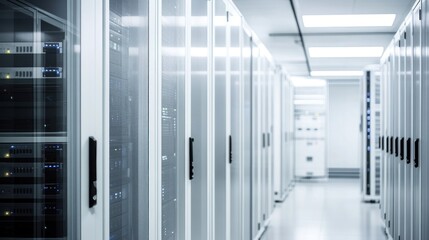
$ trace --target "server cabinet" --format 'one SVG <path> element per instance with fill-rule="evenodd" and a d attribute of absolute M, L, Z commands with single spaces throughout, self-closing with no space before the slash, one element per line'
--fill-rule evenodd
<path fill-rule="evenodd" d="M 406 80 L 406 48 L 407 50 L 406 41 L 406 29 L 404 25 L 404 28 L 400 34 L 399 46 L 399 59 L 398 78 L 396 84 L 396 90 L 395 94 L 397 96 L 395 100 L 398 106 L 397 111 L 398 122 L 395 126 L 397 130 L 394 139 L 394 154 L 397 170 L 398 177 L 397 182 L 398 191 L 396 196 L 398 200 L 397 203 L 397 215 L 396 228 L 397 230 L 394 239 L 400 239 L 404 235 L 405 227 L 405 160 L 404 155 L 401 151 L 401 141 L 405 136 L 405 95 L 404 84 Z"/>
<path fill-rule="evenodd" d="M 288 91 L 288 99 L 287 97 L 288 102 L 289 102 L 287 111 L 288 115 L 287 119 L 285 119 L 289 122 L 287 124 L 288 134 L 286 134 L 287 139 L 288 141 L 287 148 L 290 152 L 286 155 L 289 157 L 288 165 L 288 169 L 287 173 L 288 177 L 288 184 L 292 187 L 293 187 L 295 179 L 295 173 L 294 175 L 295 167 L 295 142 L 294 111 L 295 113 L 294 104 L 294 88 L 291 82 L 288 79 L 288 86 L 289 84 Z"/>
<path fill-rule="evenodd" d="M 242 72 L 242 45 L 241 38 L 242 30 L 241 17 L 235 13 L 234 9 L 228 9 L 228 16 L 229 38 L 230 38 L 228 50 L 229 59 L 230 90 L 230 102 L 231 106 L 230 111 L 231 130 L 229 150 L 229 162 L 231 170 L 230 175 L 230 181 L 231 185 L 230 192 L 230 217 L 231 235 L 230 239 L 242 239 L 242 213 L 243 209 L 241 208 L 242 202 L 242 198 L 241 198 L 243 187 L 242 175 L 243 173 L 243 164 L 242 155 L 243 157 L 242 140 L 243 125 L 242 118 L 243 105 L 242 92 L 243 85 Z"/>
<path fill-rule="evenodd" d="M 392 43 L 391 51 L 390 55 L 388 59 L 388 77 L 386 80 L 386 84 L 385 88 L 386 94 L 386 100 L 385 104 L 386 108 L 386 120 L 385 153 L 385 157 L 387 172 L 386 176 L 387 180 L 387 189 L 386 198 L 390 199 L 386 205 L 386 213 L 387 219 L 386 221 L 387 231 L 390 236 L 393 236 L 393 228 L 394 216 L 393 212 L 394 208 L 393 206 L 394 187 L 393 176 L 394 178 L 393 167 L 394 164 L 391 160 L 391 137 L 393 132 L 392 127 L 393 116 L 392 105 L 391 98 L 392 100 L 392 91 L 393 79 L 396 75 L 395 70 L 396 62 L 396 41 Z"/>
<path fill-rule="evenodd" d="M 391 236 L 393 236 L 392 232 L 393 226 L 393 195 L 394 188 L 393 187 L 393 174 L 392 170 L 393 166 L 393 162 L 391 160 L 391 147 L 390 141 L 392 133 L 392 104 L 391 100 L 392 96 L 392 90 L 391 92 L 393 78 L 395 77 L 395 70 L 396 60 L 395 56 L 396 48 L 396 40 L 393 40 L 390 46 L 390 53 L 387 62 L 387 77 L 384 89 L 386 94 L 385 99 L 385 137 L 385 144 L 384 148 L 386 167 L 386 199 L 390 199 L 386 203 L 386 227 L 387 233 Z"/>
<path fill-rule="evenodd" d="M 421 63 L 422 51 L 421 44 L 422 34 L 421 25 L 422 27 L 421 18 L 421 5 L 418 3 L 413 12 L 413 28 L 412 32 L 413 52 L 412 75 L 413 73 L 412 82 L 412 95 L 411 99 L 412 117 L 412 143 L 413 145 L 411 151 L 412 152 L 411 159 L 411 178 L 412 176 L 411 185 L 411 196 L 412 203 L 410 204 L 411 208 L 412 223 L 411 234 L 411 239 L 416 240 L 421 240 L 421 219 L 422 209 L 421 186 L 421 170 L 419 162 L 419 156 L 421 156 L 421 152 L 418 145 L 421 138 L 421 100 L 422 71 Z"/>
<path fill-rule="evenodd" d="M 268 83 L 269 79 L 268 72 L 269 65 L 264 55 L 261 55 L 261 74 L 260 78 L 261 98 L 261 116 L 260 116 L 262 136 L 262 145 L 261 168 L 261 195 L 260 199 L 261 203 L 261 211 L 260 216 L 263 228 L 268 215 L 268 168 L 270 139 L 269 133 L 268 118 Z"/>
<path fill-rule="evenodd" d="M 394 76 L 391 82 L 391 92 L 392 114 L 391 118 L 392 118 L 390 142 L 390 156 L 392 163 L 392 178 L 393 186 L 392 197 L 393 201 L 392 208 L 393 206 L 392 213 L 393 218 L 392 223 L 392 236 L 395 240 L 398 238 L 400 231 L 400 207 L 400 198 L 399 200 L 400 192 L 400 176 L 399 159 L 395 152 L 396 148 L 395 140 L 399 134 L 399 126 L 400 122 L 399 109 L 400 104 L 399 99 L 400 96 L 398 86 L 401 79 L 402 58 L 401 55 L 401 40 L 399 34 L 395 44 L 395 59 Z"/>
<path fill-rule="evenodd" d="M 412 101 L 413 61 L 413 42 L 412 19 L 412 15 L 410 15 L 406 21 L 406 26 L 404 38 L 405 42 L 405 70 L 404 74 L 405 76 L 402 88 L 404 92 L 403 96 L 404 110 L 403 112 L 404 118 L 403 126 L 404 130 L 404 139 L 401 138 L 400 145 L 400 156 L 402 153 L 401 159 L 404 158 L 403 164 L 404 176 L 404 189 L 403 193 L 404 197 L 404 204 L 403 202 L 404 210 L 404 230 L 401 236 L 401 239 L 411 239 L 412 231 L 411 232 L 412 224 L 412 215 L 411 211 L 412 207 L 412 170 L 411 166 L 412 156 L 412 140 L 413 136 L 412 131 Z"/>
<path fill-rule="evenodd" d="M 192 165 L 193 171 L 189 174 L 193 174 L 191 182 L 191 198 L 190 202 L 191 220 L 191 239 L 209 239 L 208 224 L 208 190 L 207 186 L 208 182 L 209 165 L 208 160 L 208 130 L 209 126 L 208 111 L 212 110 L 208 107 L 209 75 L 209 56 L 206 54 L 193 54 L 192 50 L 187 54 L 190 59 L 190 85 L 191 90 L 190 109 L 191 113 L 190 124 L 191 132 L 189 142 L 189 151 L 191 151 L 193 161 Z M 204 1 L 192 0 L 190 8 L 191 22 L 186 25 L 190 28 L 190 49 L 200 49 L 203 52 L 208 52 L 209 48 L 209 42 L 208 35 L 209 27 L 208 22 L 208 2 Z"/>
<path fill-rule="evenodd" d="M 176 53 L 185 52 L 185 26 L 180 24 L 175 24 L 185 18 L 185 0 L 163 0 L 161 3 L 161 18 L 168 20 L 160 22 L 161 26 L 161 58 L 160 71 L 161 93 L 161 157 L 162 164 L 161 189 L 161 214 L 162 228 L 161 233 L 162 239 L 185 239 L 185 176 L 185 87 L 185 55 Z M 177 51 L 168 51 L 168 49 L 176 49 Z"/>
<path fill-rule="evenodd" d="M 396 167 L 395 167 L 397 163 L 394 158 L 393 155 L 394 148 L 393 143 L 393 139 L 396 134 L 395 129 L 396 131 L 395 121 L 396 123 L 398 118 L 396 115 L 395 107 L 399 105 L 393 101 L 397 98 L 395 87 L 394 87 L 397 81 L 398 75 L 397 69 L 399 65 L 398 56 L 398 41 L 396 38 L 395 40 L 393 49 L 392 60 L 391 77 L 389 83 L 389 106 L 390 110 L 389 119 L 389 136 L 388 140 L 389 146 L 389 151 L 390 173 L 390 177 L 389 181 L 391 184 L 391 188 L 390 197 L 391 201 L 390 208 L 390 217 L 388 225 L 390 229 L 391 236 L 394 236 L 396 226 L 395 221 L 397 218 L 396 214 L 397 206 L 396 207 L 397 201 L 396 197 L 397 187 L 396 180 L 397 176 Z"/>
<path fill-rule="evenodd" d="M 77 109 L 79 76 L 73 72 L 78 70 L 80 56 L 72 50 L 80 30 L 74 17 L 80 11 L 67 1 L 61 1 L 55 7 L 36 2 L 0 1 L 0 10 L 2 23 L 0 27 L 0 69 L 1 89 L 0 100 L 3 112 L 0 118 L 0 146 L 1 156 L 0 199 L 0 239 L 32 239 L 39 238 L 74 239 L 80 237 L 76 227 L 78 220 L 72 209 L 78 209 L 78 187 L 74 183 L 77 179 L 79 161 L 72 160 L 78 158 L 79 140 L 75 131 L 79 120 L 73 113 Z"/>
<path fill-rule="evenodd" d="M 107 214 L 108 218 L 109 239 L 149 239 L 149 218 L 148 211 L 149 207 L 148 172 L 149 147 L 148 136 L 148 84 L 148 26 L 139 24 L 138 18 L 148 20 L 148 1 L 126 0 L 113 0 L 108 3 L 108 45 L 108 50 L 105 54 L 108 59 L 109 78 L 107 82 L 108 88 L 108 104 L 109 122 L 108 126 L 109 172 L 109 210 Z"/>
<path fill-rule="evenodd" d="M 361 83 L 362 97 L 363 101 L 362 106 L 363 106 L 362 117 L 363 128 L 362 139 L 362 171 L 361 175 L 362 187 L 361 191 L 363 201 L 380 201 L 380 190 L 381 186 L 380 177 L 380 166 L 381 162 L 380 143 L 378 140 L 380 136 L 381 112 L 380 113 L 381 96 L 380 69 L 378 65 L 366 67 L 364 71 L 364 76 Z"/>
<path fill-rule="evenodd" d="M 253 111 L 252 92 L 252 42 L 251 35 L 247 30 L 247 28 L 243 28 L 242 37 L 243 51 L 242 55 L 243 59 L 242 68 L 242 77 L 243 99 L 242 134 L 242 178 L 243 186 L 241 199 L 242 197 L 242 239 L 252 239 L 252 192 L 254 191 L 253 187 L 254 181 L 252 173 L 252 156 L 253 158 L 252 147 L 253 131 L 252 126 L 253 122 L 252 115 Z"/>
<path fill-rule="evenodd" d="M 227 46 L 227 12 L 225 3 L 221 0 L 217 0 L 214 7 L 215 11 L 214 42 L 214 51 L 215 57 L 214 61 L 215 87 L 215 138 L 215 219 L 215 239 L 227 239 L 229 232 L 227 233 L 229 219 L 228 212 L 229 195 L 228 197 L 229 163 L 228 157 L 229 143 L 229 113 L 228 109 L 229 87 L 229 83 L 227 75 L 228 68 L 227 56 L 226 52 Z"/>
<path fill-rule="evenodd" d="M 421 138 L 419 141 L 415 140 L 415 146 L 420 154 L 422 155 L 415 159 L 416 165 L 420 168 L 421 196 L 421 207 L 420 211 L 421 229 L 421 239 L 425 239 L 429 238 L 429 204 L 427 204 L 429 197 L 428 187 L 423 185 L 429 181 L 428 177 L 429 167 L 428 162 L 424 160 L 429 158 L 429 149 L 423 146 L 428 146 L 429 142 L 428 143 L 429 124 L 428 126 L 429 113 L 428 109 L 425 105 L 429 100 L 428 96 L 429 88 L 429 83 L 423 80 L 428 77 L 429 63 L 428 54 L 426 49 L 429 43 L 427 33 L 428 28 L 429 30 L 429 5 L 428 1 L 424 0 L 422 2 L 422 32 L 421 59 L 422 63 L 421 80 L 421 123 Z"/>
<path fill-rule="evenodd" d="M 384 143 L 384 160 L 386 164 L 386 199 L 391 199 L 390 197 L 392 189 L 391 188 L 390 174 L 391 174 L 390 168 L 391 166 L 389 148 L 390 124 L 390 117 L 389 119 L 390 113 L 390 91 L 388 91 L 390 88 L 391 71 L 393 62 L 393 57 L 392 55 L 393 51 L 393 47 L 390 51 L 389 56 L 387 62 L 387 72 L 386 74 L 387 78 L 385 82 L 384 90 L 386 94 L 384 108 L 385 106 L 385 122 L 384 120 L 385 125 L 384 130 L 385 128 Z M 391 201 L 386 201 L 386 227 L 390 229 L 390 220 L 391 216 L 390 207 Z"/>
<path fill-rule="evenodd" d="M 261 208 L 261 203 L 260 199 L 261 195 L 261 163 L 261 159 L 262 139 L 263 141 L 260 123 L 261 108 L 260 101 L 261 96 L 260 81 L 260 50 L 252 40 L 252 110 L 252 136 L 253 134 L 252 143 L 252 213 L 252 239 L 256 237 L 261 229 L 262 229 L 260 216 Z"/>
<path fill-rule="evenodd" d="M 274 139 L 273 135 L 274 125 L 273 111 L 274 105 L 273 91 L 273 87 L 276 76 L 277 78 L 277 73 L 276 66 L 269 60 L 268 85 L 267 95 L 268 99 L 267 98 L 268 107 L 267 105 L 268 113 L 268 152 L 267 175 L 268 180 L 267 183 L 268 184 L 267 191 L 267 219 L 266 223 L 269 224 L 269 218 L 274 208 L 274 186 L 273 188 L 274 180 L 273 168 L 274 152 L 274 143 L 278 139 Z"/>
<path fill-rule="evenodd" d="M 386 124 L 385 122 L 386 118 L 385 113 L 386 115 L 386 95 L 385 88 L 387 76 L 388 66 L 388 60 L 390 52 L 389 46 L 385 52 L 381 60 L 381 80 L 380 84 L 381 86 L 381 90 L 380 94 L 381 100 L 380 106 L 381 110 L 381 116 L 380 123 L 381 127 L 379 141 L 381 152 L 380 151 L 381 160 L 380 179 L 381 177 L 380 207 L 381 211 L 380 212 L 380 216 L 382 219 L 385 228 L 387 226 L 386 221 L 386 201 L 387 185 L 386 181 L 387 181 L 386 177 L 387 173 L 386 168 L 387 164 L 385 160 L 385 143 L 386 129 L 385 131 Z"/>
<path fill-rule="evenodd" d="M 288 83 L 284 74 L 285 73 L 279 73 L 279 76 L 275 79 L 273 89 L 273 98 L 275 103 L 278 103 L 273 106 L 274 112 L 273 146 L 274 150 L 273 161 L 273 169 L 274 185 L 273 183 L 274 199 L 275 201 L 282 202 L 286 198 L 287 186 L 287 173 L 288 169 L 287 165 L 288 159 L 287 154 L 289 149 L 287 147 L 287 138 L 285 137 L 287 133 L 286 125 L 287 121 L 287 104 L 289 104 L 287 97 L 287 85 Z"/>

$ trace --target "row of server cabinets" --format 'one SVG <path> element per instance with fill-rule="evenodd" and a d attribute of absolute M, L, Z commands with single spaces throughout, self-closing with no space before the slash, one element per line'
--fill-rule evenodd
<path fill-rule="evenodd" d="M 0 0 L 0 103 L 2 111 L 0 118 L 0 239 L 83 239 L 218 240 L 258 239 L 267 227 L 275 202 L 284 200 L 293 183 L 293 88 L 285 71 L 276 65 L 268 52 L 248 26 L 231 1 L 169 0 L 99 0 L 89 1 L 67 0 L 50 1 L 34 0 Z"/>
<path fill-rule="evenodd" d="M 381 135 L 378 141 L 381 148 L 381 216 L 384 221 L 389 237 L 396 240 L 404 239 L 420 240 L 429 239 L 428 189 L 427 187 L 429 168 L 427 160 L 429 155 L 428 146 L 428 121 L 429 113 L 427 108 L 429 84 L 426 80 L 429 67 L 427 47 L 429 38 L 427 34 L 429 25 L 429 6 L 427 1 L 417 1 L 382 57 L 381 64 Z"/>

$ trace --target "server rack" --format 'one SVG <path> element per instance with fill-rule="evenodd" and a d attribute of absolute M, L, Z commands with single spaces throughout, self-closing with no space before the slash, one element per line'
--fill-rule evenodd
<path fill-rule="evenodd" d="M 274 81 L 273 97 L 274 101 L 281 104 L 275 104 L 273 114 L 274 114 L 273 129 L 273 147 L 274 152 L 273 157 L 273 173 L 274 181 L 273 186 L 274 196 L 274 200 L 279 202 L 283 201 L 286 197 L 286 175 L 287 169 L 285 169 L 287 159 L 282 154 L 282 148 L 286 151 L 285 145 L 286 141 L 283 141 L 282 135 L 285 130 L 283 123 L 283 115 L 286 115 L 286 104 L 284 101 L 285 97 L 286 79 L 281 72 Z M 280 145 L 275 145 L 278 143 Z M 278 116 L 281 114 L 281 117 Z"/>
<path fill-rule="evenodd" d="M 412 205 L 412 178 L 411 174 L 412 166 L 411 168 L 412 154 L 412 139 L 413 135 L 411 131 L 412 129 L 412 94 L 413 68 L 413 42 L 412 15 L 410 15 L 406 20 L 404 36 L 404 60 L 405 58 L 404 77 L 401 87 L 403 94 L 403 121 L 402 125 L 404 138 L 401 138 L 400 143 L 400 159 L 404 158 L 402 166 L 404 174 L 403 191 L 403 210 L 404 208 L 403 217 L 404 220 L 403 225 L 403 230 L 400 236 L 403 239 L 411 239 L 412 232 L 411 227 L 412 217 L 411 213 Z"/>
<path fill-rule="evenodd" d="M 0 180 L 0 239 L 26 239 L 41 238 L 64 239 L 71 237 L 71 215 L 70 210 L 73 189 L 70 184 L 73 178 L 71 174 L 76 168 L 76 164 L 70 160 L 74 154 L 68 150 L 75 148 L 74 135 L 70 130 L 74 123 L 70 115 L 74 97 L 71 90 L 74 86 L 69 62 L 73 54 L 69 53 L 68 42 L 73 42 L 72 33 L 67 31 L 66 16 L 57 16 L 37 6 L 23 2 L 11 1 L 0 1 L 2 23 L 0 29 L 0 71 L 1 89 L 0 100 L 3 112 L 0 118 L 0 150 L 2 162 L 0 166 L 1 175 Z M 62 5 L 58 11 L 67 11 L 67 5 Z"/>
<path fill-rule="evenodd" d="M 381 87 L 381 94 L 380 92 L 381 100 L 381 105 L 380 103 L 381 111 L 381 125 L 380 138 L 381 160 L 381 187 L 380 206 L 381 212 L 380 210 L 380 215 L 383 221 L 384 226 L 387 226 L 386 222 L 387 216 L 386 209 L 387 209 L 386 205 L 387 193 L 388 189 L 387 188 L 387 168 L 386 155 L 384 151 L 386 146 L 385 138 L 386 132 L 386 101 L 387 94 L 386 91 L 386 82 L 388 78 L 387 76 L 389 69 L 388 62 L 390 59 L 389 55 L 391 50 L 388 47 L 383 55 L 381 61 L 381 83 L 380 81 Z"/>
<path fill-rule="evenodd" d="M 381 141 L 380 135 L 381 127 L 381 113 L 380 109 L 381 101 L 381 83 L 379 66 L 371 66 L 364 69 L 364 76 L 361 82 L 362 100 L 363 98 L 362 109 L 362 119 L 361 121 L 363 126 L 362 141 L 362 171 L 361 175 L 362 187 L 362 197 L 363 201 L 379 201 L 381 188 L 381 151 L 380 153 Z"/>
<path fill-rule="evenodd" d="M 412 95 L 411 99 L 412 113 L 412 148 L 411 152 L 412 166 L 411 174 L 412 178 L 411 182 L 412 188 L 411 207 L 412 225 L 411 234 L 412 234 L 410 239 L 419 240 L 423 239 L 421 234 L 422 230 L 421 220 L 422 216 L 422 201 L 421 188 L 422 184 L 421 175 L 421 168 L 419 162 L 419 156 L 421 156 L 421 150 L 419 149 L 419 145 L 422 134 L 421 135 L 422 117 L 422 20 L 422 8 L 421 3 L 418 3 L 413 11 L 413 21 L 412 37 L 413 47 L 411 51 L 413 51 L 412 56 L 413 60 L 412 67 Z"/>
<path fill-rule="evenodd" d="M 188 53 L 187 56 L 190 69 L 189 83 L 191 94 L 190 101 L 187 105 L 191 112 L 187 122 L 190 126 L 190 137 L 188 141 L 188 147 L 190 154 L 192 154 L 192 169 L 190 175 L 192 173 L 190 202 L 191 232 L 191 239 L 208 239 L 209 235 L 208 216 L 209 216 L 208 205 L 208 175 L 209 171 L 208 154 L 209 148 L 208 143 L 209 129 L 208 131 L 209 123 L 208 114 L 210 110 L 208 107 L 209 94 L 210 88 L 208 55 L 198 55 L 194 56 Z M 207 1 L 191 0 L 188 12 L 188 17 L 195 19 L 192 24 L 187 24 L 189 38 L 191 42 L 187 42 L 187 49 L 197 48 L 204 49 L 205 51 L 209 49 L 209 37 L 208 39 L 209 26 L 208 22 L 203 20 L 209 13 Z"/>
<path fill-rule="evenodd" d="M 268 125 L 268 135 L 269 139 L 268 140 L 269 146 L 268 150 L 267 177 L 268 178 L 267 185 L 268 185 L 267 190 L 267 226 L 269 223 L 269 218 L 273 211 L 275 206 L 274 193 L 274 187 L 273 189 L 274 179 L 273 169 L 274 161 L 274 147 L 277 141 L 274 137 L 274 97 L 273 99 L 274 84 L 275 80 L 278 76 L 278 70 L 271 60 L 269 64 L 268 75 L 268 85 L 267 83 L 268 88 L 267 93 Z"/>
<path fill-rule="evenodd" d="M 165 49 L 175 49 L 183 52 L 186 48 L 186 31 L 185 26 L 171 23 L 182 21 L 186 15 L 186 2 L 183 0 L 164 0 L 160 2 L 159 17 L 170 20 L 160 22 L 160 58 L 158 79 L 156 80 L 160 82 L 161 107 L 155 112 L 161 115 L 161 128 L 160 137 L 161 151 L 159 161 L 161 161 L 161 210 L 161 239 L 185 239 L 187 234 L 185 222 L 187 216 L 186 212 L 186 177 L 185 140 L 186 115 L 185 100 L 185 81 L 186 59 L 185 54 L 175 54 L 175 51 L 169 51 Z"/>
<path fill-rule="evenodd" d="M 148 1 L 126 0 L 111 0 L 106 6 L 107 13 L 105 17 L 107 21 L 105 31 L 107 37 L 105 46 L 106 72 L 105 84 L 107 89 L 106 94 L 108 109 L 108 128 L 106 135 L 108 150 L 108 194 L 109 204 L 106 213 L 108 217 L 107 226 L 107 233 L 110 239 L 149 239 L 149 218 L 148 213 L 149 205 L 148 190 L 149 172 L 148 167 L 149 163 L 148 132 L 148 27 L 131 21 L 132 18 L 148 19 Z"/>
<path fill-rule="evenodd" d="M 261 209 L 260 201 L 261 189 L 260 165 L 261 157 L 262 135 L 260 128 L 260 123 L 259 116 L 261 115 L 260 98 L 261 98 L 260 89 L 259 84 L 260 86 L 260 51 L 253 38 L 252 45 L 252 104 L 253 108 L 252 115 L 252 136 L 253 134 L 252 143 L 252 211 L 252 238 L 256 237 L 262 228 L 261 222 L 259 217 Z"/>
<path fill-rule="evenodd" d="M 392 105 L 392 118 L 390 142 L 390 150 L 392 165 L 393 190 L 392 194 L 395 199 L 392 205 L 393 208 L 392 213 L 392 230 L 394 239 L 396 240 L 400 233 L 400 201 L 399 196 L 401 196 L 400 181 L 401 177 L 399 165 L 400 164 L 399 159 L 397 140 L 400 133 L 400 111 L 399 86 L 399 82 L 401 82 L 402 76 L 403 60 L 401 56 L 401 33 L 399 33 L 396 40 L 395 47 L 395 62 L 394 77 L 391 83 L 392 99 L 391 97 Z"/>
<path fill-rule="evenodd" d="M 252 193 L 253 189 L 252 184 L 253 180 L 252 169 L 252 145 L 253 131 L 252 126 L 253 122 L 252 115 L 253 110 L 252 106 L 252 83 L 253 79 L 252 68 L 252 38 L 248 27 L 243 23 L 242 37 L 243 45 L 243 49 L 242 53 L 243 59 L 243 106 L 243 113 L 242 122 L 243 126 L 242 137 L 243 142 L 242 171 L 242 178 L 243 186 L 241 199 L 242 197 L 242 239 L 252 239 Z"/>
<path fill-rule="evenodd" d="M 274 92 L 279 95 L 274 95 L 274 102 L 280 102 L 282 103 L 274 106 L 274 121 L 273 140 L 273 144 L 278 144 L 274 146 L 274 155 L 273 159 L 274 163 L 273 169 L 274 179 L 274 199 L 276 202 L 280 202 L 284 201 L 293 183 L 293 138 L 292 134 L 293 126 L 293 88 L 286 73 L 280 72 L 274 86 Z"/>
<path fill-rule="evenodd" d="M 228 100 L 230 87 L 229 78 L 227 74 L 229 67 L 228 65 L 229 61 L 226 51 L 228 44 L 228 35 L 227 30 L 228 20 L 227 7 L 224 1 L 214 1 L 214 13 L 219 22 L 214 27 L 214 49 L 225 49 L 224 54 L 219 54 L 215 55 L 214 70 L 215 98 L 215 107 L 214 111 L 215 121 L 215 145 L 214 149 L 215 153 L 215 208 L 215 239 L 225 239 L 229 238 L 229 233 L 227 230 L 229 227 L 227 223 L 230 219 L 228 209 L 228 205 L 230 201 L 228 192 L 229 188 L 229 169 L 230 169 L 228 156 L 229 148 L 230 123 L 228 107 L 230 103 Z"/>
<path fill-rule="evenodd" d="M 110 203 L 110 239 L 129 239 L 132 235 L 130 231 L 132 206 L 133 191 L 131 189 L 131 178 L 130 174 L 131 169 L 137 169 L 131 164 L 136 150 L 133 145 L 133 137 L 129 133 L 130 128 L 138 129 L 132 123 L 131 113 L 127 110 L 131 108 L 131 101 L 126 101 L 127 97 L 133 97 L 128 93 L 132 76 L 128 76 L 128 63 L 129 59 L 127 57 L 129 49 L 129 33 L 127 28 L 123 27 L 122 20 L 122 5 L 121 1 L 111 1 L 110 8 L 109 28 L 110 32 L 110 56 L 109 60 L 110 68 L 110 106 L 109 110 L 110 114 L 110 145 L 109 143 L 110 151 L 110 191 L 109 195 Z M 133 130 L 133 134 L 138 133 Z"/>
<path fill-rule="evenodd" d="M 243 130 L 242 111 L 243 107 L 242 90 L 243 82 L 242 69 L 243 65 L 242 58 L 241 26 L 242 28 L 241 18 L 231 6 L 228 10 L 229 34 L 230 39 L 228 53 L 230 61 L 229 63 L 230 67 L 229 73 L 231 94 L 230 101 L 231 106 L 230 111 L 231 130 L 228 161 L 230 166 L 230 185 L 231 183 L 230 192 L 230 239 L 241 239 L 242 229 L 242 207 L 241 209 L 242 199 L 241 197 L 243 188 L 242 176 L 243 172 L 243 167 L 242 134 Z"/>
<path fill-rule="evenodd" d="M 414 140 L 414 144 L 415 156 L 414 160 L 415 170 L 420 171 L 420 189 L 415 192 L 421 197 L 416 200 L 421 202 L 419 203 L 421 208 L 416 210 L 420 213 L 417 217 L 420 221 L 420 232 L 418 232 L 420 239 L 425 239 L 429 238 L 429 206 L 426 201 L 429 199 L 429 193 L 428 188 L 424 186 L 429 180 L 428 178 L 429 166 L 427 162 L 423 159 L 428 159 L 429 154 L 429 150 L 426 146 L 429 144 L 428 140 L 429 124 L 428 126 L 429 112 L 426 106 L 424 108 L 425 103 L 429 101 L 428 94 L 424 94 L 429 92 L 429 87 L 428 82 L 423 80 L 428 76 L 427 72 L 429 69 L 429 64 L 427 54 L 427 50 L 425 50 L 429 44 L 427 33 L 429 26 L 429 4 L 427 0 L 421 0 L 421 12 L 420 16 L 421 22 L 421 46 L 419 50 L 421 58 L 421 70 L 420 74 L 421 78 L 420 95 L 421 100 L 420 103 L 420 109 L 421 113 L 420 118 L 420 129 L 416 129 L 419 133 Z M 418 194 L 419 190 L 421 194 Z"/>
<path fill-rule="evenodd" d="M 262 143 L 261 170 L 261 194 L 260 198 L 261 204 L 261 215 L 260 215 L 262 226 L 265 226 L 268 216 L 268 204 L 269 206 L 268 197 L 268 184 L 269 178 L 268 174 L 269 162 L 269 154 L 271 142 L 270 132 L 269 127 L 268 99 L 268 92 L 269 78 L 268 74 L 269 64 L 267 60 L 264 55 L 261 55 L 261 76 L 260 80 L 261 94 L 261 110 L 262 114 L 260 118 L 261 118 Z"/>

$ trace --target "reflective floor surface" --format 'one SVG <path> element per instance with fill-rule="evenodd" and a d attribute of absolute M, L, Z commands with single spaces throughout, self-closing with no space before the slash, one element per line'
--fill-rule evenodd
<path fill-rule="evenodd" d="M 379 204 L 364 203 L 361 201 L 360 188 L 360 181 L 357 179 L 336 179 L 323 182 L 298 182 L 284 203 L 278 205 L 272 216 L 270 225 L 261 239 L 264 240 L 383 240 L 387 239 L 384 232 L 379 210 Z"/>

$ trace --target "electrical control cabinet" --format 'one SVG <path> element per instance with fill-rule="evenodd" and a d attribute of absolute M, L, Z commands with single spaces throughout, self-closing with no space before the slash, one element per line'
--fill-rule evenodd
<path fill-rule="evenodd" d="M 364 69 L 364 75 L 361 81 L 362 106 L 361 117 L 362 115 L 361 124 L 361 135 L 362 139 L 361 148 L 362 163 L 361 172 L 361 191 L 363 201 L 379 201 L 381 188 L 381 140 L 380 136 L 381 128 L 381 87 L 380 70 L 378 64 Z"/>
<path fill-rule="evenodd" d="M 302 178 L 324 178 L 327 176 L 326 157 L 325 129 L 326 129 L 326 99 L 327 94 L 326 83 L 324 80 L 319 80 L 324 83 L 323 86 L 317 87 L 295 87 L 294 109 L 295 107 L 295 120 L 295 177 Z"/>

